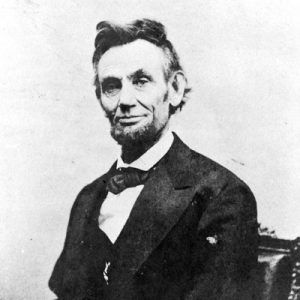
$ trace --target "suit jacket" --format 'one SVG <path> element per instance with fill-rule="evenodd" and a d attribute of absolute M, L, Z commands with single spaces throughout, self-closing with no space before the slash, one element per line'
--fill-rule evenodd
<path fill-rule="evenodd" d="M 186 299 L 253 299 L 251 284 L 251 270 L 256 267 L 257 257 L 257 227 L 255 199 L 247 186 L 231 172 L 209 159 L 190 149 L 176 135 L 173 144 L 168 152 L 161 160 L 147 182 L 135 203 L 128 219 L 115 244 L 111 244 L 106 235 L 98 228 L 98 218 L 101 205 L 107 194 L 106 184 L 110 171 L 87 186 L 80 192 L 72 208 L 64 248 L 55 266 L 49 282 L 50 287 L 60 299 L 162 299 L 167 300 Z M 103 272 L 107 260 L 112 262 L 109 272 L 109 286 L 104 279 Z"/>

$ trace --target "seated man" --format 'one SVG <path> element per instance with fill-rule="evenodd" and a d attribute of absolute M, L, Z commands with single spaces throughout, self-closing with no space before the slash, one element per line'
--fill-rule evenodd
<path fill-rule="evenodd" d="M 61 299 L 206 299 L 252 299 L 249 283 L 250 272 L 257 262 L 257 235 L 256 202 L 249 188 L 231 172 L 208 158 L 192 150 L 175 134 L 169 131 L 169 121 L 171 116 L 182 108 L 186 101 L 189 90 L 185 75 L 173 46 L 167 38 L 164 27 L 161 23 L 143 18 L 125 26 L 104 22 L 98 23 L 93 64 L 96 72 L 95 83 L 97 97 L 111 125 L 111 135 L 121 147 L 121 154 L 108 172 L 84 188 L 79 194 L 72 209 L 64 248 L 56 264 L 49 283 L 51 289 Z"/>

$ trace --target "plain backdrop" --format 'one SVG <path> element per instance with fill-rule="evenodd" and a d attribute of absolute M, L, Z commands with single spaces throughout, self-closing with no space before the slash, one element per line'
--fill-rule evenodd
<path fill-rule="evenodd" d="M 169 1 L 123 0 L 67 0 L 63 1 L 11 0 L 0 4 L 0 183 L 0 299 L 54 299 L 53 295 L 46 286 L 54 264 L 62 248 L 70 209 L 77 194 L 83 187 L 108 169 L 120 150 L 110 137 L 108 124 L 95 97 L 93 85 L 93 71 L 91 63 L 96 24 L 102 20 L 128 21 L 143 17 L 154 18 L 164 24 L 180 56 L 193 92 L 187 105 L 173 120 L 173 128 L 188 145 L 232 170 L 250 186 L 256 197 L 258 205 L 259 222 L 276 231 L 278 238 L 294 238 L 300 235 L 299 211 L 300 175 L 300 121 L 299 90 L 300 76 L 300 1 L 270 0 Z"/>

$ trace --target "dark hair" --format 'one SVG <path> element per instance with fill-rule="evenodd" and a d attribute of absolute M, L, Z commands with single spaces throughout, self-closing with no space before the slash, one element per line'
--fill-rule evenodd
<path fill-rule="evenodd" d="M 104 53 L 113 47 L 130 43 L 138 39 L 143 39 L 153 44 L 162 49 L 166 56 L 168 63 L 165 73 L 165 78 L 169 79 L 173 72 L 183 70 L 180 64 L 178 56 L 171 42 L 167 39 L 166 32 L 164 25 L 156 21 L 148 19 L 140 19 L 142 20 L 137 20 L 123 26 L 107 21 L 103 21 L 98 24 L 96 28 L 98 32 L 95 41 L 95 49 L 92 62 L 94 67 L 95 73 L 94 86 L 95 84 L 97 97 L 99 100 L 101 96 L 99 79 L 97 69 L 99 61 Z M 176 107 L 172 108 L 171 113 L 174 113 L 177 109 L 181 109 L 187 100 L 187 94 L 190 92 L 191 88 L 186 88 L 181 103 Z"/>

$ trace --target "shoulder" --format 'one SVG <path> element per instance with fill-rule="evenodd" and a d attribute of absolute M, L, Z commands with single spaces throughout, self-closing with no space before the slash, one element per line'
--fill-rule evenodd
<path fill-rule="evenodd" d="M 227 186 L 231 187 L 238 186 L 243 187 L 246 189 L 250 189 L 244 181 L 231 171 L 217 162 L 191 149 L 191 167 L 190 171 L 195 174 L 195 175 L 198 180 L 203 179 L 210 185 L 214 186 L 218 190 L 223 189 Z"/>
<path fill-rule="evenodd" d="M 175 141 L 167 162 L 167 167 L 169 175 L 176 187 L 183 188 L 189 185 L 193 187 L 196 195 L 205 204 L 207 208 L 212 208 L 213 211 L 219 211 L 224 208 L 238 212 L 241 214 L 247 213 L 253 217 L 256 215 L 256 202 L 253 194 L 247 184 L 232 172 L 223 166 L 211 159 L 193 150 L 184 143 L 175 135 Z"/>
<path fill-rule="evenodd" d="M 218 163 L 192 150 L 192 167 L 191 172 L 194 172 L 196 177 L 197 193 L 201 198 L 205 200 L 206 206 L 206 210 L 203 216 L 201 225 L 210 223 L 212 219 L 217 219 L 219 220 L 228 218 L 229 219 L 234 220 L 240 224 L 242 223 L 246 223 L 256 229 L 257 223 L 257 204 L 254 196 L 248 185 L 232 172 Z M 249 224 L 251 223 L 255 224 L 253 226 Z"/>
<path fill-rule="evenodd" d="M 72 216 L 77 212 L 83 212 L 88 210 L 92 207 L 95 200 L 100 194 L 106 191 L 106 186 L 107 174 L 104 174 L 82 188 L 78 194 L 73 204 L 71 211 L 71 216 Z"/>
<path fill-rule="evenodd" d="M 250 190 L 246 183 L 236 175 L 225 167 L 204 155 L 199 153 L 192 149 L 179 139 L 179 138 L 176 134 L 175 137 L 174 144 L 168 159 L 167 167 L 171 176 L 180 175 L 179 177 L 189 177 L 189 181 L 194 185 L 198 185 L 210 187 L 216 193 L 218 193 L 227 187 L 236 187 L 238 186 L 250 191 Z M 183 173 L 186 176 L 182 176 Z"/>
<path fill-rule="evenodd" d="M 193 158 L 193 168 L 190 172 L 195 172 L 197 180 L 197 182 L 201 181 L 202 182 L 204 181 L 206 186 L 211 188 L 210 189 L 214 192 L 214 196 L 228 195 L 232 196 L 239 195 L 242 201 L 245 197 L 248 201 L 255 202 L 252 192 L 246 183 L 235 174 L 225 167 L 207 157 L 192 150 L 191 149 Z"/>

